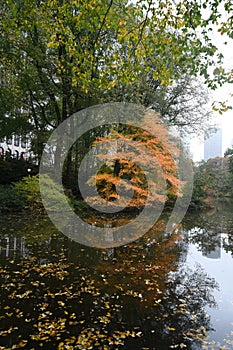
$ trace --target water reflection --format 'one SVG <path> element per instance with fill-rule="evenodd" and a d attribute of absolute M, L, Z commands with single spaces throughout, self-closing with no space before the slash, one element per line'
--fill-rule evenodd
<path fill-rule="evenodd" d="M 8 216 L 1 219 L 2 304 L 3 313 L 0 317 L 2 322 L 3 347 L 11 347 L 25 344 L 27 348 L 53 349 L 57 348 L 84 349 L 90 347 L 98 349 L 156 349 L 165 350 L 172 348 L 198 349 L 212 328 L 210 319 L 206 313 L 206 307 L 217 307 L 213 294 L 218 284 L 199 265 L 192 268 L 186 266 L 189 244 L 186 233 L 181 226 L 174 227 L 173 233 L 165 233 L 166 218 L 159 220 L 152 230 L 137 241 L 125 246 L 104 250 L 81 246 L 57 232 L 47 218 L 25 218 Z M 189 239 L 195 243 L 200 235 L 205 240 L 199 231 L 195 229 Z M 192 228 L 191 222 L 188 218 L 185 229 Z M 218 246 L 218 240 L 212 241 L 211 248 Z"/>
<path fill-rule="evenodd" d="M 200 214 L 198 213 L 187 216 L 183 226 L 185 230 L 189 232 L 188 235 L 188 240 L 189 244 L 193 244 L 197 245 L 199 250 L 201 250 L 203 255 L 209 258 L 214 259 L 221 259 L 221 249 L 224 249 L 225 252 L 230 252 L 233 256 L 233 206 L 228 206 L 218 205 L 214 210 L 204 213 Z"/>
<path fill-rule="evenodd" d="M 189 251 L 187 257 L 187 264 L 192 267 L 197 262 L 202 265 L 207 273 L 218 281 L 220 288 L 218 292 L 215 292 L 215 297 L 217 304 L 217 310 L 207 308 L 207 312 L 211 315 L 211 322 L 215 331 L 209 334 L 209 341 L 214 342 L 213 349 L 217 349 L 221 348 L 228 349 L 233 349 L 233 334 L 232 330 L 233 310 L 233 286 L 231 274 L 233 267 L 233 248 L 232 244 L 233 232 L 233 217 L 232 206 L 218 206 L 210 212 L 203 213 L 198 215 L 189 215 L 184 223 L 185 233 L 185 238 L 189 245 Z"/>
<path fill-rule="evenodd" d="M 27 250 L 25 246 L 25 241 L 24 237 L 15 237 L 8 235 L 4 234 L 3 237 L 0 238 L 0 255 L 4 255 L 7 258 L 12 258 L 18 256 L 20 256 L 25 257 L 27 253 Z"/>

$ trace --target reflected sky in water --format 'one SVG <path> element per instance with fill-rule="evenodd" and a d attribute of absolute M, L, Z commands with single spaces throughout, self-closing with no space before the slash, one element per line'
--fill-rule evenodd
<path fill-rule="evenodd" d="M 187 257 L 187 263 L 190 267 L 195 268 L 196 264 L 200 264 L 205 270 L 207 274 L 215 279 L 219 285 L 220 290 L 214 293 L 217 304 L 217 309 L 207 308 L 207 312 L 211 315 L 211 323 L 215 331 L 210 336 L 210 340 L 222 342 L 223 338 L 228 338 L 233 339 L 231 332 L 233 331 L 233 278 L 232 280 L 233 262 L 232 256 L 230 253 L 226 253 L 224 249 L 216 246 L 216 250 L 211 252 L 209 256 L 203 255 L 201 251 L 199 251 L 195 245 L 190 245 Z"/>
<path fill-rule="evenodd" d="M 214 278 L 218 284 L 220 290 L 214 290 L 214 294 L 217 305 L 216 308 L 205 308 L 211 317 L 211 324 L 214 330 L 213 332 L 210 332 L 208 340 L 217 342 L 214 349 L 219 349 L 220 344 L 224 344 L 229 349 L 233 349 L 233 260 L 233 251 L 232 247 L 233 235 L 233 213 L 232 206 L 219 206 L 210 212 L 193 215 L 188 215 L 187 220 L 189 228 L 193 227 L 185 232 L 186 237 L 188 244 L 188 251 L 186 260 L 186 264 L 193 268 L 198 265 L 202 266 L 208 275 Z"/>

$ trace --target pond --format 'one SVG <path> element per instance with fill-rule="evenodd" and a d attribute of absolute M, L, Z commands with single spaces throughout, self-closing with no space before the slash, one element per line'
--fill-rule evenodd
<path fill-rule="evenodd" d="M 231 206 L 218 207 L 210 212 L 188 214 L 180 225 L 175 226 L 172 233 L 165 232 L 167 218 L 165 214 L 148 233 L 133 243 L 120 247 L 109 249 L 97 249 L 84 246 L 72 241 L 60 233 L 56 229 L 46 216 L 38 218 L 28 215 L 2 215 L 0 219 L 1 243 L 0 248 L 1 270 L 1 333 L 0 349 L 153 349 L 159 350 L 178 349 L 233 349 L 233 283 L 232 279 L 233 263 L 233 212 Z"/>

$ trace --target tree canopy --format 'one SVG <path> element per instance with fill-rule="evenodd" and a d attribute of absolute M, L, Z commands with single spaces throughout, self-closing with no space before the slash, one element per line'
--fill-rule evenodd
<path fill-rule="evenodd" d="M 43 144 L 47 130 L 56 127 L 71 114 L 105 99 L 112 90 L 117 87 L 121 89 L 143 79 L 151 79 L 155 86 L 163 85 L 168 86 L 175 80 L 186 74 L 203 76 L 207 85 L 214 89 L 225 82 L 232 80 L 232 72 L 226 72 L 222 66 L 223 55 L 217 49 L 211 38 L 211 32 L 216 25 L 221 35 L 228 35 L 232 40 L 232 4 L 230 0 L 180 1 L 165 0 L 153 1 L 145 1 L 139 0 L 132 3 L 127 1 L 97 0 L 90 2 L 76 0 L 72 1 L 64 0 L 34 1 L 5 0 L 1 5 L 1 53 L 0 64 L 2 72 L 0 76 L 1 92 L 0 120 L 7 116 L 7 122 L 2 123 L 1 134 L 6 134 L 21 128 L 37 131 L 37 138 Z"/>

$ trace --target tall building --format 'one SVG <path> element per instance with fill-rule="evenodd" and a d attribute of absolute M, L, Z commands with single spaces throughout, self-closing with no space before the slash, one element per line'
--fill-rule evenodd
<path fill-rule="evenodd" d="M 204 160 L 206 161 L 209 159 L 217 157 L 221 157 L 223 156 L 222 137 L 222 130 L 220 127 L 215 133 L 205 140 L 204 145 Z"/>

